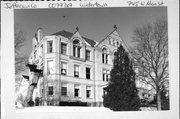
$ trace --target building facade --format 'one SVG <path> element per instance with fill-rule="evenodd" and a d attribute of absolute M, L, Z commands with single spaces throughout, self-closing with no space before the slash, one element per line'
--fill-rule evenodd
<path fill-rule="evenodd" d="M 35 80 L 34 79 L 36 75 L 36 87 L 33 93 L 33 99 L 39 97 L 45 105 L 59 105 L 59 102 L 75 102 L 79 101 L 81 102 L 85 102 L 91 105 L 94 104 L 98 106 L 102 106 L 103 99 L 104 89 L 107 85 L 110 77 L 110 71 L 113 65 L 114 54 L 120 44 L 127 50 L 126 46 L 119 34 L 115 25 L 113 30 L 103 39 L 99 42 L 92 40 L 81 35 L 78 28 L 75 29 L 77 30 L 73 33 L 64 30 L 53 34 L 48 36 L 43 36 L 41 27 L 40 27 L 32 40 L 32 52 L 29 58 L 29 63 L 36 65 L 38 69 L 42 70 L 42 75 L 37 76 L 35 72 L 30 71 L 29 75 L 31 80 Z"/>

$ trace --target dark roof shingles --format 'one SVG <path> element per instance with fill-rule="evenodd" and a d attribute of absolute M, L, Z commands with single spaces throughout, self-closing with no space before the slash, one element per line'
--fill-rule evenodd
<path fill-rule="evenodd" d="M 61 31 L 60 31 L 56 33 L 52 34 L 53 35 L 58 35 L 56 36 L 60 35 L 67 38 L 71 38 L 73 35 L 73 33 L 63 30 Z M 85 41 L 89 43 L 92 47 L 96 44 L 96 42 L 92 40 L 85 37 L 81 37 L 84 39 L 85 39 Z"/>

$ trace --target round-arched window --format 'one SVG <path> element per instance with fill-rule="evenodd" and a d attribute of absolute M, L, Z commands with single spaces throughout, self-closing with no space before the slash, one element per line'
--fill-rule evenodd
<path fill-rule="evenodd" d="M 107 49 L 105 48 L 102 49 L 103 54 L 107 54 Z"/>
<path fill-rule="evenodd" d="M 108 52 L 106 48 L 103 48 L 102 51 L 102 63 L 108 64 Z"/>
<path fill-rule="evenodd" d="M 117 51 L 115 51 L 114 54 L 114 60 L 117 59 Z"/>
<path fill-rule="evenodd" d="M 75 57 L 79 57 L 80 59 L 80 55 L 81 49 L 80 43 L 78 39 L 75 39 L 73 42 L 73 56 Z"/>
<path fill-rule="evenodd" d="M 75 45 L 80 46 L 79 39 L 78 41 L 77 39 L 73 41 L 73 45 Z"/>

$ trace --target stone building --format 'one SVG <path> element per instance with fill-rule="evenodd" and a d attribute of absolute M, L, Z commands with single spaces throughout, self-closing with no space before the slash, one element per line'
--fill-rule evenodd
<path fill-rule="evenodd" d="M 39 28 L 37 32 L 32 40 L 32 52 L 29 59 L 29 64 L 37 65 L 37 69 L 42 70 L 42 75 L 35 76 L 36 72 L 30 71 L 29 75 L 31 81 L 36 76 L 36 80 L 31 83 L 36 85 L 35 89 L 33 93 L 33 99 L 37 97 L 41 98 L 44 105 L 59 105 L 59 102 L 75 102 L 79 101 L 81 102 L 85 102 L 91 105 L 94 104 L 98 106 L 102 106 L 104 90 L 103 89 L 108 83 L 110 76 L 110 71 L 113 65 L 113 61 L 114 53 L 117 49 L 120 44 L 127 50 L 127 48 L 120 36 L 115 25 L 111 33 L 107 34 L 107 36 L 99 42 L 92 40 L 81 35 L 78 28 L 75 29 L 77 30 L 73 33 L 64 30 L 47 36 L 42 36 L 42 28 Z"/>

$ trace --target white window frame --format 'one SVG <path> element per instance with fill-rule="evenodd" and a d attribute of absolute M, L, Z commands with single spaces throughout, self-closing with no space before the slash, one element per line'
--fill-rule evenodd
<path fill-rule="evenodd" d="M 90 67 L 86 67 L 86 79 L 90 79 L 89 80 L 91 79 L 91 69 Z M 89 68 L 90 70 L 89 74 L 89 78 L 87 78 L 87 68 Z"/>
<path fill-rule="evenodd" d="M 74 87 L 74 97 L 81 97 L 81 89 L 79 84 L 75 84 Z M 76 94 L 75 90 L 78 89 L 78 96 L 76 96 Z"/>
<path fill-rule="evenodd" d="M 76 57 L 81 58 L 81 51 L 80 40 L 78 39 L 74 39 L 76 40 L 73 40 L 73 56 Z M 77 41 L 80 43 L 78 44 L 74 44 L 74 41 Z"/>
<path fill-rule="evenodd" d="M 60 47 L 61 51 L 61 54 L 66 55 L 67 55 L 67 47 L 67 43 L 61 42 L 61 49 Z M 62 45 L 65 45 L 66 46 L 65 49 L 65 53 L 62 52 L 64 51 Z"/>
<path fill-rule="evenodd" d="M 75 64 L 74 65 L 74 77 L 78 77 L 76 78 L 80 77 L 80 66 Z M 78 71 L 77 72 L 75 67 L 77 67 Z M 76 76 L 76 73 L 78 73 L 78 76 Z"/>
<path fill-rule="evenodd" d="M 86 59 L 86 60 L 90 61 L 91 59 L 91 51 L 86 49 L 86 54 L 85 53 Z M 88 53 L 87 52 L 89 52 L 89 56 L 87 55 Z"/>
<path fill-rule="evenodd" d="M 47 53 L 53 53 L 53 40 L 48 40 L 47 43 Z M 52 47 L 50 47 L 49 43 L 52 42 Z M 51 50 L 49 49 L 52 48 Z"/>
<path fill-rule="evenodd" d="M 109 82 L 110 76 L 109 70 L 105 69 L 103 69 L 102 72 L 102 81 L 104 81 Z"/>
<path fill-rule="evenodd" d="M 62 61 L 61 64 L 61 74 L 63 75 L 67 75 L 67 62 Z M 63 66 L 62 64 L 66 64 L 66 66 L 65 71 L 66 69 L 66 74 L 63 73 L 63 69 L 64 71 Z"/>
<path fill-rule="evenodd" d="M 109 57 L 108 53 L 108 49 L 104 47 L 102 50 L 102 63 L 104 64 L 108 64 L 108 57 Z M 103 51 L 106 50 L 106 52 Z"/>
<path fill-rule="evenodd" d="M 61 86 L 61 96 L 68 96 L 68 87 L 67 83 L 62 83 Z M 64 86 L 66 89 L 66 95 L 63 94 L 62 89 Z"/>
<path fill-rule="evenodd" d="M 54 69 L 54 60 L 47 60 L 47 74 L 52 74 L 56 72 L 54 71 L 55 69 Z M 48 62 L 52 62 L 52 65 L 53 65 L 52 67 L 52 69 L 51 69 L 51 67 L 49 67 L 49 65 Z M 52 72 L 50 70 L 52 70 Z M 50 68 L 50 69 L 49 68 Z"/>
<path fill-rule="evenodd" d="M 86 86 L 86 98 L 93 98 L 92 97 L 92 86 Z M 89 94 L 90 92 L 89 97 L 88 96 L 87 91 L 90 91 Z"/>

